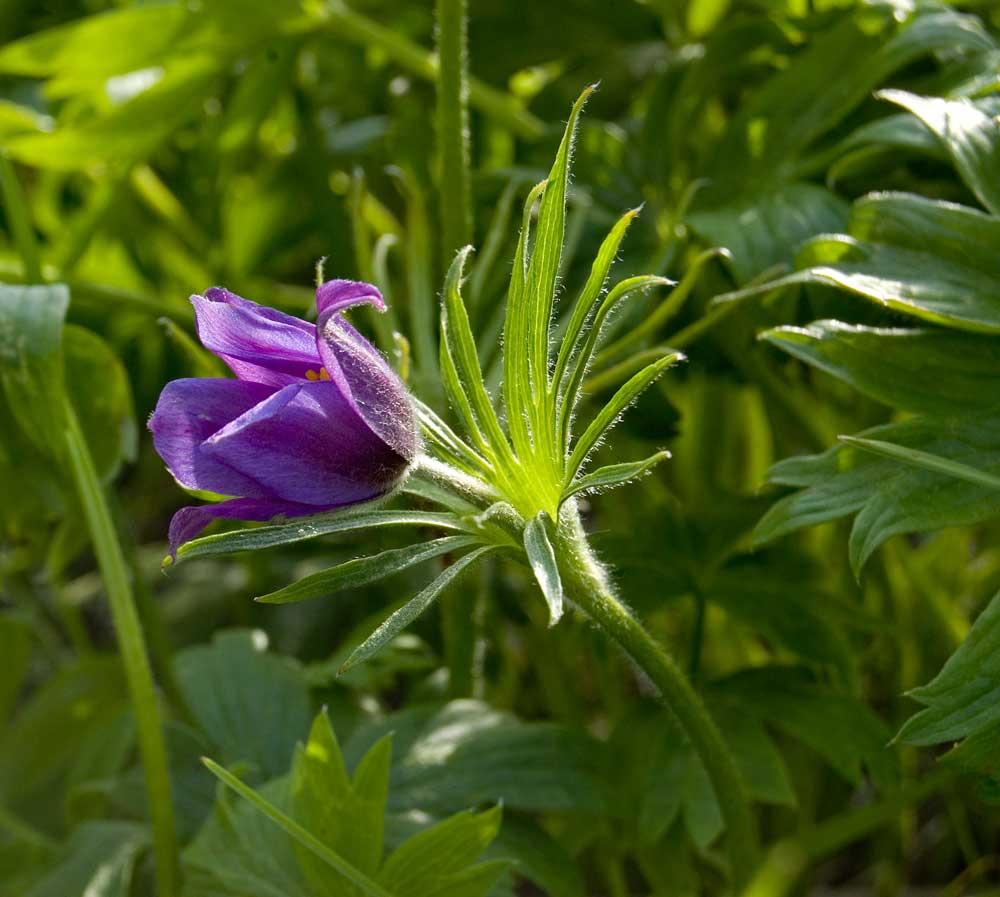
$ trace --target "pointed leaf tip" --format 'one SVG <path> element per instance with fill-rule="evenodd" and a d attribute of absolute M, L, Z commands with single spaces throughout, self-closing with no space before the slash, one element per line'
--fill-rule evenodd
<path fill-rule="evenodd" d="M 529 521 L 524 531 L 524 545 L 529 563 L 549 608 L 549 627 L 554 627 L 564 613 L 564 593 L 554 549 L 548 535 L 546 521 L 550 519 L 544 511 L 539 513 Z"/>

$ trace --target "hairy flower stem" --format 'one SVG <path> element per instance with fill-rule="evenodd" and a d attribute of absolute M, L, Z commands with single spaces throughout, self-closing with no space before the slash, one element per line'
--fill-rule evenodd
<path fill-rule="evenodd" d="M 438 52 L 437 103 L 437 140 L 440 157 L 440 208 L 442 220 L 442 251 L 445 268 L 450 264 L 456 252 L 472 240 L 472 212 L 469 183 L 468 79 L 466 0 L 437 0 L 437 48 Z"/>
<path fill-rule="evenodd" d="M 562 578 L 569 597 L 615 640 L 658 688 L 664 702 L 679 722 L 709 777 L 725 823 L 732 884 L 736 890 L 741 890 L 753 874 L 758 858 L 758 841 L 755 823 L 747 796 L 732 755 L 700 698 L 675 662 L 646 630 L 635 616 L 615 595 L 603 567 L 592 553 L 575 505 L 570 501 L 563 506 L 557 534 L 556 551 Z"/>

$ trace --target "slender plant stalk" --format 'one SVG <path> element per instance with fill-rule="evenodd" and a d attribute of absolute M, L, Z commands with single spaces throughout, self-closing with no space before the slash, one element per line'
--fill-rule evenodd
<path fill-rule="evenodd" d="M 159 897 L 175 897 L 178 893 L 178 853 L 168 760 L 155 686 L 138 615 L 129 583 L 126 564 L 94 464 L 74 409 L 67 400 L 65 405 L 66 425 L 64 436 L 71 468 L 106 589 L 135 715 L 153 833 L 157 891 Z"/>
<path fill-rule="evenodd" d="M 396 31 L 352 9 L 340 0 L 328 0 L 323 6 L 323 17 L 331 32 L 347 40 L 380 49 L 396 64 L 420 78 L 430 81 L 437 80 L 438 64 L 436 56 Z M 543 122 L 524 108 L 518 99 L 475 79 L 469 79 L 469 100 L 473 106 L 526 139 L 537 140 L 545 134 L 546 128 Z"/>
<path fill-rule="evenodd" d="M 0 151 L 0 184 L 11 232 L 23 262 L 26 283 L 43 284 L 41 261 L 30 218 L 27 203 L 10 159 Z"/>
<path fill-rule="evenodd" d="M 436 120 L 438 149 L 440 159 L 439 200 L 442 219 L 442 250 L 444 265 L 448 266 L 458 250 L 472 241 L 472 215 L 469 182 L 468 62 L 466 0 L 437 0 L 437 35 L 438 63 Z"/>
<path fill-rule="evenodd" d="M 437 46 L 438 58 L 436 128 L 439 159 L 438 198 L 442 226 L 441 249 L 443 266 L 447 268 L 458 251 L 472 241 L 472 216 L 469 180 L 468 76 L 466 0 L 437 0 Z M 467 586 L 442 596 L 441 605 L 445 650 L 450 676 L 449 692 L 454 698 L 471 696 L 473 681 L 473 668 L 477 635 L 474 610 L 477 598 L 475 590 Z"/>
<path fill-rule="evenodd" d="M 700 698 L 675 662 L 652 637 L 633 614 L 615 595 L 604 570 L 591 551 L 576 508 L 571 501 L 564 505 L 558 529 L 556 551 L 561 572 L 569 597 L 615 640 L 659 689 L 662 699 L 681 725 L 710 780 L 725 823 L 731 880 L 737 890 L 743 889 L 753 874 L 758 858 L 758 840 L 755 822 L 747 795 L 732 755 Z"/>

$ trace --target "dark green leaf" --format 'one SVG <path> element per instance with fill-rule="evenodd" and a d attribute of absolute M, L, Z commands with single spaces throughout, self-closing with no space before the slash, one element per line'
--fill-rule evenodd
<path fill-rule="evenodd" d="M 266 638 L 262 633 L 243 630 L 231 630 L 216 635 L 212 644 L 190 648 L 178 655 L 175 662 L 177 679 L 194 717 L 214 746 L 213 752 L 222 757 L 228 765 L 249 762 L 261 778 L 270 778 L 286 772 L 293 745 L 307 734 L 312 716 L 306 680 L 301 669 L 288 660 L 265 652 Z"/>
<path fill-rule="evenodd" d="M 376 555 L 355 559 L 304 578 L 280 590 L 255 598 L 257 602 L 273 604 L 286 604 L 319 597 L 326 597 L 348 590 L 357 588 L 390 576 L 431 559 L 478 544 L 479 540 L 471 536 L 450 536 L 382 552 Z"/>
<path fill-rule="evenodd" d="M 417 595 L 398 610 L 393 613 L 353 651 L 342 667 L 342 672 L 367 659 L 376 653 L 416 619 L 429 607 L 443 590 L 466 568 L 490 551 L 496 550 L 496 546 L 487 546 L 471 552 L 456 561 L 443 572 Z"/>

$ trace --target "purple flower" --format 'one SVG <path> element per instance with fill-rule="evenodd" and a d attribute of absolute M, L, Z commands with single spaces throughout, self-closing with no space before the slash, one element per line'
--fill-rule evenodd
<path fill-rule="evenodd" d="M 156 449 L 177 481 L 186 488 L 234 497 L 220 503 L 182 508 L 174 516 L 168 529 L 171 555 L 215 518 L 263 521 L 279 515 L 303 516 L 375 498 L 389 492 L 402 479 L 417 450 L 417 428 L 413 409 L 404 385 L 379 352 L 339 314 L 349 306 L 367 302 L 384 311 L 385 303 L 377 288 L 365 283 L 333 279 L 317 289 L 317 325 L 241 298 L 219 287 L 191 297 L 195 308 L 197 333 L 202 343 L 226 362 L 238 379 L 181 379 L 166 384 L 149 423 Z"/>

